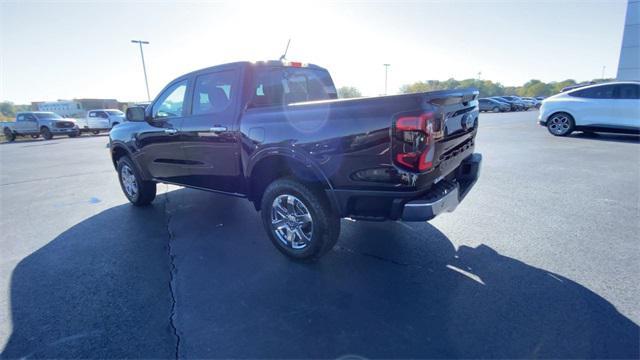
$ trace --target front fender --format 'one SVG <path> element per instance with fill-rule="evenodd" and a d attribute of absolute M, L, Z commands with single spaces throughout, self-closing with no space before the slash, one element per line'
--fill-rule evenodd
<path fill-rule="evenodd" d="M 138 171 L 141 175 L 144 180 L 150 180 L 153 178 L 151 176 L 145 168 L 141 167 L 134 154 L 127 144 L 121 141 L 117 140 L 110 139 L 109 145 L 111 158 L 115 168 L 117 169 L 117 159 L 122 155 L 128 156 L 136 167 Z"/>

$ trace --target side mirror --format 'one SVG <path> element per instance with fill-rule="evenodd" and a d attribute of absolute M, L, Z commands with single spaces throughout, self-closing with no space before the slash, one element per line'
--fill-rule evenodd
<path fill-rule="evenodd" d="M 127 121 L 138 121 L 138 122 L 146 120 L 145 115 L 145 108 L 143 107 L 128 107 L 126 113 L 126 117 Z"/>

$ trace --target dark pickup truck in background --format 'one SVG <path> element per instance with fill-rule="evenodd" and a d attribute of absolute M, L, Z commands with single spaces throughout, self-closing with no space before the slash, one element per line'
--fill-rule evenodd
<path fill-rule="evenodd" d="M 170 83 L 149 106 L 128 108 L 126 122 L 110 131 L 111 155 L 125 195 L 134 205 L 147 205 L 155 198 L 157 181 L 248 198 L 260 212 L 265 228 L 275 246 L 286 255 L 300 259 L 315 259 L 332 248 L 339 235 L 340 219 L 426 221 L 441 213 L 454 210 L 476 182 L 481 162 L 481 155 L 473 152 L 478 120 L 478 90 L 464 89 L 379 97 L 338 100 L 335 87 L 328 71 L 318 66 L 292 62 L 268 61 L 231 63 L 204 69 L 181 76 Z"/>

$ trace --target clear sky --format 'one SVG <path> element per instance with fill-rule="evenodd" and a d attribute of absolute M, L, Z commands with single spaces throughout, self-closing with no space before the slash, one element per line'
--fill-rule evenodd
<path fill-rule="evenodd" d="M 130 39 L 144 39 L 152 43 L 144 48 L 152 99 L 167 82 L 184 73 L 201 68 L 231 61 L 277 59 L 284 49 L 288 38 L 292 38 L 288 58 L 317 64 L 330 69 L 337 86 L 356 86 L 366 95 L 377 95 L 384 91 L 384 63 L 389 63 L 389 93 L 395 93 L 401 85 L 421 80 L 436 79 L 481 77 L 509 85 L 521 85 L 531 78 L 547 81 L 568 79 L 589 80 L 601 76 L 602 67 L 606 66 L 605 77 L 615 77 L 623 29 L 627 1 L 419 1 L 337 2 L 327 3 L 298 1 L 287 3 L 269 1 L 255 2 L 136 2 L 15 2 L 0 0 L 0 99 L 21 103 L 88 97 L 117 99 L 121 101 L 147 100 L 139 50 Z"/>

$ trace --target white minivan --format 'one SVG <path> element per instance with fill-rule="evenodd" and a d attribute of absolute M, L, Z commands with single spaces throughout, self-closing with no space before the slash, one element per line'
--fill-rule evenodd
<path fill-rule="evenodd" d="M 558 94 L 543 100 L 539 114 L 539 124 L 546 127 L 550 133 L 556 136 L 565 136 L 574 131 L 593 132 L 606 132 L 640 134 L 640 82 L 626 81 L 628 82 L 610 82 L 582 87 Z"/>
<path fill-rule="evenodd" d="M 121 111 L 117 109 L 95 109 L 93 110 L 89 110 L 86 117 L 81 119 L 77 119 L 77 123 L 81 131 L 86 132 L 90 132 L 97 134 L 102 131 L 108 131 L 113 127 L 125 121 L 125 114 Z"/>

